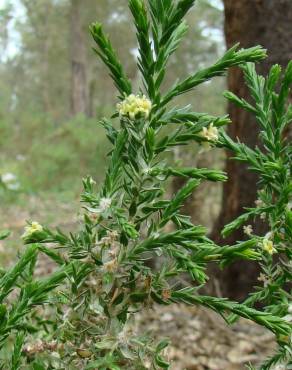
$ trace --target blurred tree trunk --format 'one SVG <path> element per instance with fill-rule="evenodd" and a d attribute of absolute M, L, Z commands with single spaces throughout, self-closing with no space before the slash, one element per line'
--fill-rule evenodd
<path fill-rule="evenodd" d="M 42 71 L 44 80 L 43 81 L 43 86 L 44 84 L 42 91 L 43 97 L 44 111 L 47 112 L 52 112 L 50 89 L 48 88 L 49 76 L 49 67 L 50 67 L 49 63 L 50 41 L 51 40 L 47 37 L 43 37 L 43 40 L 41 44 L 42 46 L 42 56 L 43 54 Z M 43 21 L 43 27 L 48 30 L 49 17 L 50 11 L 51 13 L 52 8 L 50 3 L 46 3 L 45 8 L 46 16 Z"/>
<path fill-rule="evenodd" d="M 88 114 L 88 97 L 87 74 L 87 47 L 86 40 L 87 34 L 84 30 L 82 18 L 82 9 L 84 6 L 84 0 L 71 0 L 71 114 L 75 115 L 79 113 Z"/>
<path fill-rule="evenodd" d="M 227 47 L 233 46 L 236 42 L 240 42 L 241 47 L 249 47 L 259 44 L 267 48 L 269 57 L 257 66 L 258 73 L 266 74 L 273 63 L 277 63 L 285 67 L 292 56 L 291 42 L 292 36 L 292 0 L 224 0 L 225 10 L 225 32 Z M 218 243 L 232 244 L 245 238 L 241 229 L 235 232 L 225 240 L 221 239 L 220 232 L 225 225 L 240 215 L 244 207 L 253 206 L 257 196 L 256 175 L 248 171 L 246 167 L 240 163 L 230 160 L 232 153 L 227 153 L 226 171 L 229 178 L 228 182 L 224 184 L 222 204 L 222 210 L 214 227 L 212 238 Z M 256 264 L 240 262 L 234 264 L 223 272 L 219 274 L 219 278 L 222 283 L 221 288 L 223 294 L 235 299 L 242 300 L 246 294 L 257 281 L 258 271 Z M 229 135 L 233 138 L 239 137 L 241 141 L 252 147 L 257 144 L 258 128 L 254 118 L 248 113 L 231 104 L 228 108 L 232 123 L 228 128 Z M 228 89 L 241 97 L 250 100 L 241 72 L 237 67 L 229 71 L 228 80 Z M 264 232 L 266 227 L 258 222 L 255 226 L 256 232 Z"/>

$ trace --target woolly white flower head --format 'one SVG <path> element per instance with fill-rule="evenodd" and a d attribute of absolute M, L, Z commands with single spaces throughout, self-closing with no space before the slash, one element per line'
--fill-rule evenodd
<path fill-rule="evenodd" d="M 99 204 L 99 210 L 100 212 L 104 212 L 109 208 L 110 208 L 112 201 L 110 198 L 101 198 Z"/>

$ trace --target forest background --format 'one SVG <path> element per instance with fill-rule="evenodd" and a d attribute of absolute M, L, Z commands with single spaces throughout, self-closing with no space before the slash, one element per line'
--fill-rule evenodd
<path fill-rule="evenodd" d="M 116 94 L 106 70 L 93 52 L 88 26 L 96 20 L 102 21 L 129 75 L 137 87 L 140 77 L 136 71 L 137 48 L 134 31 L 126 1 L 115 0 L 0 0 L 0 174 L 7 186 L 0 187 L 0 226 L 14 231 L 3 248 L 0 244 L 0 266 L 10 264 L 20 247 L 19 238 L 27 219 L 36 219 L 43 224 L 69 227 L 79 219 L 71 220 L 72 209 L 79 209 L 79 195 L 81 188 L 81 178 L 89 173 L 97 182 L 102 179 L 107 158 L 108 146 L 104 132 L 97 123 L 99 119 L 111 112 L 117 101 Z M 172 60 L 170 77 L 179 78 L 215 61 L 223 52 L 225 48 L 223 29 L 223 5 L 220 0 L 200 0 L 189 16 L 190 31 L 180 50 Z M 183 106 L 191 102 L 197 111 L 221 114 L 225 112 L 225 103 L 221 93 L 225 86 L 225 79 L 218 79 L 195 91 L 181 102 Z M 220 188 L 214 188 L 213 192 L 215 199 L 214 206 L 203 216 L 198 212 L 199 221 L 211 227 L 220 203 Z M 195 153 L 200 149 L 195 146 L 176 152 L 174 161 L 193 162 Z M 201 161 L 213 161 L 216 156 L 212 152 L 198 156 Z M 222 167 L 224 159 L 222 152 L 216 160 Z"/>

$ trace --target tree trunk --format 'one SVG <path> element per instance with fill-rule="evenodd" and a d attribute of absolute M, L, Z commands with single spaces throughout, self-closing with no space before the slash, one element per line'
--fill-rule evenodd
<path fill-rule="evenodd" d="M 84 0 L 71 0 L 71 113 L 73 116 L 79 113 L 88 114 L 88 97 L 87 74 L 86 67 L 87 69 L 87 53 L 86 49 L 87 47 L 85 38 L 87 35 L 84 29 L 82 19 L 82 6 L 84 6 Z"/>
<path fill-rule="evenodd" d="M 233 46 L 236 42 L 240 42 L 241 47 L 249 47 L 259 44 L 267 49 L 269 57 L 257 66 L 258 73 L 266 74 L 271 66 L 276 63 L 285 67 L 292 56 L 291 42 L 292 34 L 292 0 L 224 0 L 225 10 L 225 32 L 227 47 Z M 220 236 L 220 232 L 225 225 L 240 215 L 245 207 L 253 206 L 257 195 L 257 176 L 240 163 L 229 159 L 233 153 L 227 153 L 226 171 L 229 178 L 228 182 L 224 184 L 222 204 L 222 209 L 214 228 L 212 237 L 218 243 L 232 244 L 239 240 L 245 239 L 241 228 L 223 241 Z M 234 264 L 219 275 L 222 293 L 227 296 L 239 300 L 244 299 L 247 293 L 256 282 L 258 274 L 257 265 L 249 262 L 239 262 Z M 252 148 L 258 143 L 258 126 L 254 118 L 248 113 L 230 103 L 228 109 L 232 122 L 228 129 L 229 135 L 233 138 L 237 137 Z M 239 96 L 249 100 L 249 95 L 241 72 L 237 67 L 229 71 L 227 88 Z M 266 227 L 258 222 L 254 227 L 257 232 L 264 232 Z"/>

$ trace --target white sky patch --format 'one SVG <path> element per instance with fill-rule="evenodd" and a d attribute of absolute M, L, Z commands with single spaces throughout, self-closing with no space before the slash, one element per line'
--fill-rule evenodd
<path fill-rule="evenodd" d="M 120 23 L 126 21 L 127 21 L 127 15 L 120 12 L 113 12 L 110 16 L 108 20 L 109 25 L 110 24 L 115 23 Z"/>
<path fill-rule="evenodd" d="M 130 53 L 134 58 L 136 61 L 140 55 L 139 52 L 139 48 L 137 47 L 135 47 L 130 49 Z M 151 49 L 153 53 L 154 62 L 156 59 L 156 57 L 154 45 L 154 41 L 152 37 L 150 38 L 151 48 Z"/>
<path fill-rule="evenodd" d="M 213 40 L 213 41 L 218 42 L 223 42 L 224 40 L 224 38 L 223 31 L 217 28 L 215 28 L 207 27 L 203 29 L 201 33 L 202 33 L 202 36 L 206 37 Z"/>
<path fill-rule="evenodd" d="M 215 27 L 210 27 L 206 21 L 203 20 L 199 22 L 199 28 L 200 26 L 202 36 L 207 38 L 211 39 L 211 40 L 219 43 L 224 42 L 224 36 L 223 29 Z"/>
<path fill-rule="evenodd" d="M 207 22 L 205 20 L 201 20 L 200 22 L 199 20 L 198 26 L 199 24 L 199 28 L 203 28 L 207 26 Z"/>
<path fill-rule="evenodd" d="M 213 6 L 221 11 L 225 10 L 224 9 L 224 6 L 222 0 L 209 0 L 209 3 Z"/>
<path fill-rule="evenodd" d="M 137 60 L 139 56 L 139 50 L 137 46 L 136 48 L 134 48 L 130 49 L 130 54 L 133 55 L 134 59 Z"/>
<path fill-rule="evenodd" d="M 10 2 L 6 0 L 0 0 L 0 10 L 4 8 L 8 3 L 12 5 L 11 18 L 9 22 L 7 27 L 8 33 L 8 42 L 6 47 L 1 57 L 2 62 L 8 60 L 6 59 L 12 58 L 18 53 L 21 47 L 21 35 L 17 31 L 15 26 L 17 22 L 25 18 L 26 14 L 25 13 L 25 9 L 22 5 L 19 0 L 11 0 Z"/>

